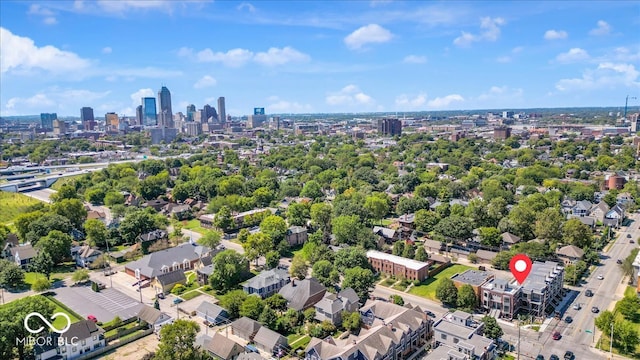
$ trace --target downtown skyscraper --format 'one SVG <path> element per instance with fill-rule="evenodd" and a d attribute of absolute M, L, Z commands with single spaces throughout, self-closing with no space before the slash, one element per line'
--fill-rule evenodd
<path fill-rule="evenodd" d="M 226 118 L 225 102 L 225 98 L 223 97 L 219 97 L 218 100 L 218 108 L 219 120 L 221 123 L 225 123 L 227 119 Z"/>
<path fill-rule="evenodd" d="M 156 99 L 152 97 L 143 97 L 142 100 L 142 125 L 149 127 L 158 125 L 157 118 L 156 103 Z"/>
<path fill-rule="evenodd" d="M 171 94 L 167 87 L 163 86 L 158 92 L 159 118 L 159 127 L 170 128 L 174 128 L 173 116 L 171 102 Z"/>

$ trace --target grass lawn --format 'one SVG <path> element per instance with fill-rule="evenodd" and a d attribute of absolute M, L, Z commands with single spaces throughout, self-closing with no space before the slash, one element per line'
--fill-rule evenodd
<path fill-rule="evenodd" d="M 601 350 L 608 351 L 610 346 L 610 335 L 609 331 L 604 331 L 599 341 L 599 347 Z M 625 297 L 633 297 L 637 296 L 636 291 L 636 287 L 628 286 L 625 291 Z M 635 350 L 635 353 L 631 354 L 626 353 L 625 355 L 636 359 L 640 359 L 640 345 L 638 345 Z M 621 354 L 620 350 L 614 345 L 613 350 L 614 354 Z M 640 333 L 640 323 L 634 323 L 636 330 Z M 618 304 L 616 304 L 617 309 Z"/>
<path fill-rule="evenodd" d="M 305 348 L 310 341 L 311 339 L 308 335 L 304 334 L 303 335 L 295 333 L 287 336 L 288 343 L 290 348 L 294 349 L 299 348 Z"/>
<path fill-rule="evenodd" d="M 37 296 L 41 296 L 48 301 L 54 305 L 55 307 L 54 313 L 61 312 L 67 314 L 71 320 L 72 324 L 81 320 L 61 307 L 53 301 L 46 297 L 41 295 L 37 295 Z M 62 329 L 67 324 L 66 320 L 62 317 L 56 317 L 52 324 L 58 329 Z"/>
<path fill-rule="evenodd" d="M 128 324 L 126 324 L 117 328 L 115 328 L 106 332 L 105 332 L 104 336 L 107 337 L 117 334 L 119 329 L 127 330 L 135 327 L 138 326 L 138 323 L 134 321 Z"/>
<path fill-rule="evenodd" d="M 66 184 L 68 184 L 83 176 L 84 176 L 84 174 L 81 174 L 77 175 L 59 178 L 57 181 L 52 184 L 51 189 L 58 191 L 59 191 L 62 186 Z"/>
<path fill-rule="evenodd" d="M 401 291 L 405 291 L 406 289 L 410 283 L 404 283 L 401 281 L 391 286 L 391 287 L 396 290 Z"/>
<path fill-rule="evenodd" d="M 201 227 L 198 219 L 191 219 L 193 220 L 185 221 L 184 221 L 179 222 L 183 225 L 183 229 L 193 230 L 192 231 L 202 234 L 207 233 L 208 229 Z"/>
<path fill-rule="evenodd" d="M 184 300 L 189 300 L 201 295 L 203 295 L 203 293 L 197 290 L 191 290 L 193 291 L 186 292 L 179 296 Z"/>
<path fill-rule="evenodd" d="M 436 300 L 435 295 L 436 289 L 438 285 L 439 280 L 443 278 L 449 278 L 455 274 L 463 272 L 466 270 L 471 269 L 471 267 L 464 265 L 458 264 L 454 264 L 433 277 L 425 280 L 418 286 L 413 286 L 409 291 L 409 293 L 427 298 L 432 300 Z"/>
<path fill-rule="evenodd" d="M 195 281 L 196 277 L 196 276 L 195 272 L 189 271 L 184 273 L 186 274 L 186 277 L 187 283 L 189 283 L 191 281 Z"/>
<path fill-rule="evenodd" d="M 12 222 L 19 214 L 26 212 L 27 208 L 30 206 L 40 203 L 40 201 L 22 194 L 0 191 L 0 210 L 0 223 Z"/>
<path fill-rule="evenodd" d="M 397 280 L 390 278 L 386 278 L 379 284 L 383 286 L 389 287 L 394 284 Z"/>
<path fill-rule="evenodd" d="M 44 277 L 46 275 L 42 274 L 33 272 L 25 272 L 25 278 L 24 280 L 25 284 L 29 285 L 29 287 L 33 284 L 38 276 L 40 276 Z M 53 276 L 53 273 L 50 280 L 51 283 L 61 280 L 61 277 Z"/>

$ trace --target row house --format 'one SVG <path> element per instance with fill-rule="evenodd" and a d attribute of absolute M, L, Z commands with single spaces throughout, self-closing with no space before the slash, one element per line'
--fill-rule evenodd
<path fill-rule="evenodd" d="M 433 327 L 434 331 L 434 351 L 424 357 L 425 360 L 441 360 L 443 354 L 448 354 L 443 358 L 450 359 L 469 359 L 486 360 L 493 359 L 495 355 L 496 346 L 493 340 L 482 336 L 483 323 L 478 321 L 473 320 L 471 314 L 461 311 L 456 311 L 453 313 L 447 314 L 441 319 L 436 322 Z"/>
<path fill-rule="evenodd" d="M 434 262 L 432 261 L 424 262 L 393 255 L 378 251 L 373 250 L 369 250 L 366 254 L 373 269 L 378 272 L 399 278 L 401 278 L 413 281 L 422 281 L 429 277 L 429 268 Z"/>

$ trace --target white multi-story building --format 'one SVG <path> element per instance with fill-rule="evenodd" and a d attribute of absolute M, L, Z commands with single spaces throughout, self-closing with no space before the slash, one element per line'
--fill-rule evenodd
<path fill-rule="evenodd" d="M 34 349 L 36 360 L 60 359 L 65 360 L 72 360 L 96 350 L 105 346 L 104 330 L 100 328 L 92 320 L 83 320 L 72 324 L 64 334 L 60 335 L 56 333 L 48 335 L 51 341 L 47 341 L 45 346 L 35 346 Z"/>

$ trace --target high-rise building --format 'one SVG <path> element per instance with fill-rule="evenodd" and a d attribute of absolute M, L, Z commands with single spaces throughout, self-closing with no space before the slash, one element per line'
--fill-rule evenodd
<path fill-rule="evenodd" d="M 203 106 L 203 114 L 204 118 L 202 120 L 203 124 L 205 122 L 216 122 L 218 117 L 218 115 L 215 108 L 207 104 Z"/>
<path fill-rule="evenodd" d="M 196 108 L 194 104 L 191 104 L 187 106 L 186 111 L 187 116 L 186 117 L 186 121 L 189 122 L 193 122 L 196 110 Z"/>
<path fill-rule="evenodd" d="M 105 114 L 105 131 L 110 132 L 117 132 L 119 128 L 120 120 L 118 116 L 115 112 L 110 112 Z"/>
<path fill-rule="evenodd" d="M 67 125 L 64 121 L 56 119 L 58 118 L 56 116 L 56 118 L 52 123 L 52 127 L 54 135 L 62 135 L 66 134 L 67 130 Z"/>
<path fill-rule="evenodd" d="M 138 105 L 136 108 L 136 125 L 143 125 L 143 107 L 142 105 Z"/>
<path fill-rule="evenodd" d="M 173 122 L 173 116 L 171 102 L 171 94 L 167 87 L 163 86 L 158 92 L 159 112 L 160 118 L 159 124 L 161 127 L 172 128 L 174 127 Z"/>
<path fill-rule="evenodd" d="M 198 136 L 203 133 L 202 132 L 202 123 L 198 122 L 190 122 L 185 124 L 185 133 L 189 136 L 193 137 Z"/>
<path fill-rule="evenodd" d="M 41 127 L 44 129 L 53 129 L 53 121 L 57 119 L 57 114 L 55 113 L 41 113 L 40 117 L 41 119 Z"/>
<path fill-rule="evenodd" d="M 226 120 L 225 99 L 224 97 L 219 97 L 218 100 L 218 105 L 219 121 L 223 123 L 226 122 L 227 118 Z"/>
<path fill-rule="evenodd" d="M 90 107 L 82 107 L 81 110 L 81 120 L 82 122 L 91 121 L 95 120 L 94 115 L 93 109 Z"/>
<path fill-rule="evenodd" d="M 379 119 L 377 124 L 378 130 L 378 135 L 389 136 L 400 136 L 402 131 L 402 124 L 401 120 L 393 118 L 385 118 Z"/>
<path fill-rule="evenodd" d="M 142 99 L 143 121 L 142 125 L 147 126 L 157 126 L 158 124 L 157 120 L 158 120 L 157 116 L 156 107 L 156 99 L 152 97 L 146 97 Z"/>
<path fill-rule="evenodd" d="M 247 128 L 256 128 L 261 126 L 266 122 L 267 118 L 267 116 L 263 114 L 255 114 L 253 115 L 249 115 L 248 118 L 247 124 Z"/>

